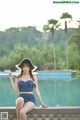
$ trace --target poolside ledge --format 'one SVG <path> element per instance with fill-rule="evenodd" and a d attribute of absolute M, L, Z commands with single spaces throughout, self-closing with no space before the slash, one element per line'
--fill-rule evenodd
<path fill-rule="evenodd" d="M 56 106 L 58 107 L 48 107 L 47 109 L 43 109 L 39 107 L 35 107 L 35 109 L 29 112 L 28 115 L 28 120 L 80 120 L 80 107 L 78 106 L 73 107 L 67 106 L 68 107 L 58 106 L 60 107 Z M 16 114 L 15 107 L 0 107 L 0 120 L 3 120 L 3 118 L 7 118 L 4 120 L 16 120 Z"/>

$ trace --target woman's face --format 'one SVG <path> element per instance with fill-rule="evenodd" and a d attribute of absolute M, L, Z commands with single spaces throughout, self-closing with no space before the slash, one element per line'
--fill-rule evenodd
<path fill-rule="evenodd" d="M 24 63 L 23 66 L 22 70 L 23 68 L 23 72 L 29 72 L 30 69 L 29 64 Z"/>

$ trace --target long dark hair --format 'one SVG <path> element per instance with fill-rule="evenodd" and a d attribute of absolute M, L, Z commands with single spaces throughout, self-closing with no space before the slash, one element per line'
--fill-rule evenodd
<path fill-rule="evenodd" d="M 31 69 L 29 71 L 30 76 L 34 82 L 34 80 L 33 75 Z M 22 76 L 23 74 L 23 70 L 21 70 L 21 73 L 17 76 L 18 78 Z"/>

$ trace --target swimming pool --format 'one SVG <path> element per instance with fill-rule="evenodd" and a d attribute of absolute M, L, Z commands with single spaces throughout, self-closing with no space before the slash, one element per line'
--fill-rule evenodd
<path fill-rule="evenodd" d="M 44 103 L 50 106 L 80 106 L 80 80 L 78 77 L 77 79 L 71 80 L 63 79 L 65 80 L 55 79 L 47 79 L 41 80 L 39 79 L 38 81 L 39 87 L 43 101 L 44 101 Z M 17 93 L 12 90 L 10 83 L 8 78 L 0 78 L 0 106 L 15 106 L 15 101 L 18 95 L 18 91 Z M 36 104 L 38 107 L 39 103 L 37 99 L 36 95 L 35 94 L 36 100 Z"/>

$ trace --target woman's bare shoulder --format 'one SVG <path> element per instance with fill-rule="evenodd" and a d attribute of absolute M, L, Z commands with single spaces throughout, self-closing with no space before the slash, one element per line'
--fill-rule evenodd
<path fill-rule="evenodd" d="M 37 75 L 35 73 L 33 76 L 34 79 L 37 79 Z"/>
<path fill-rule="evenodd" d="M 38 80 L 37 78 L 37 75 L 33 75 L 34 81 L 36 84 Z"/>

